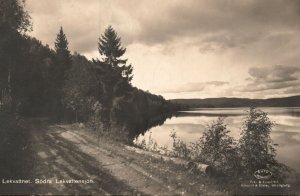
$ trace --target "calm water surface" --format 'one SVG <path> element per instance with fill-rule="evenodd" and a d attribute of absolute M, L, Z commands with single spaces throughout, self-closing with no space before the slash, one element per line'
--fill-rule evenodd
<path fill-rule="evenodd" d="M 240 137 L 242 123 L 246 116 L 248 108 L 218 108 L 210 109 L 196 108 L 190 111 L 185 111 L 179 112 L 178 116 L 167 119 L 163 125 L 150 128 L 144 135 L 138 135 L 137 141 L 142 141 L 143 138 L 148 142 L 150 134 L 153 140 L 157 142 L 158 146 L 163 146 L 172 147 L 172 141 L 170 137 L 170 133 L 175 131 L 178 137 L 185 142 L 193 142 L 200 138 L 207 125 L 210 124 L 220 116 L 226 117 L 224 122 L 228 125 L 227 128 L 231 131 L 231 135 L 237 139 Z M 277 150 L 277 159 L 281 162 L 295 169 L 300 173 L 300 107 L 295 107 L 283 108 L 259 108 L 261 109 L 269 114 L 269 118 L 276 123 L 271 133 L 271 137 L 278 146 L 274 146 Z"/>

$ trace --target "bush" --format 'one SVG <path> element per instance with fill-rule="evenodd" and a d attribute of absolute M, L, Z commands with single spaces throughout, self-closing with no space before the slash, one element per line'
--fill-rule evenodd
<path fill-rule="evenodd" d="M 184 158 L 187 159 L 191 159 L 191 150 L 187 144 L 178 138 L 175 132 L 172 132 L 170 135 L 170 136 L 173 140 L 173 147 L 171 155 L 178 157 Z"/>
<path fill-rule="evenodd" d="M 243 124 L 241 135 L 239 142 L 239 155 L 241 159 L 241 166 L 243 169 L 243 176 L 248 177 L 252 177 L 254 172 L 260 169 L 266 169 L 272 172 L 274 176 L 277 176 L 278 178 L 282 178 L 282 170 L 287 167 L 282 164 L 278 163 L 275 157 L 276 155 L 276 150 L 273 146 L 273 143 L 270 137 L 271 129 L 276 124 L 268 118 L 267 113 L 255 108 L 250 108 L 249 113 L 245 120 Z"/>
<path fill-rule="evenodd" d="M 238 165 L 238 156 L 236 146 L 236 142 L 233 138 L 228 135 L 231 132 L 227 128 L 226 124 L 224 124 L 224 118 L 220 117 L 210 125 L 207 128 L 204 132 L 202 137 L 198 141 L 192 145 L 194 154 L 196 160 L 203 162 L 212 166 L 221 171 L 230 175 L 237 171 Z"/>

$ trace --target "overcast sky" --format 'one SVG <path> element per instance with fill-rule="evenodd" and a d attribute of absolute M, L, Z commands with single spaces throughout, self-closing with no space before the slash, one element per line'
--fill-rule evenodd
<path fill-rule="evenodd" d="M 300 1 L 296 0 L 208 0 L 88 0 L 27 0 L 27 9 L 32 17 L 33 25 L 32 35 L 52 47 L 60 26 L 63 26 L 69 42 L 69 47 L 72 52 L 76 51 L 90 58 L 100 58 L 97 48 L 97 40 L 109 24 L 118 32 L 127 51 L 125 56 L 134 68 L 134 75 L 133 84 L 142 89 L 162 95 L 166 98 L 197 98 L 220 97 L 237 97 L 260 98 L 279 97 L 300 94 Z"/>

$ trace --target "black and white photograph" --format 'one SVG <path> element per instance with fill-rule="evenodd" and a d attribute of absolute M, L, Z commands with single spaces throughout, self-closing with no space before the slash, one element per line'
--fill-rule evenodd
<path fill-rule="evenodd" d="M 0 195 L 198 195 L 202 196 L 261 195 L 300 195 L 300 0 L 0 0 Z"/>

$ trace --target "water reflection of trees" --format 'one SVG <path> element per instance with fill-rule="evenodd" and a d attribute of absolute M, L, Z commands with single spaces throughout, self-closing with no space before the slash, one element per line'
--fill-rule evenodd
<path fill-rule="evenodd" d="M 244 114 L 240 113 L 220 113 L 222 114 L 218 113 L 209 113 L 193 112 L 177 112 L 176 115 L 179 116 L 183 117 L 188 116 L 203 117 L 201 116 L 214 117 L 225 117 L 236 116 L 240 116 Z"/>
<path fill-rule="evenodd" d="M 163 113 L 165 114 L 160 114 L 152 116 L 148 118 L 141 118 L 136 121 L 135 122 L 135 123 L 128 125 L 130 130 L 130 134 L 129 135 L 130 141 L 132 141 L 141 134 L 144 135 L 150 128 L 163 125 L 166 120 L 173 117 L 173 116 L 177 114 L 171 113 Z"/>
<path fill-rule="evenodd" d="M 246 110 L 244 107 L 243 109 L 239 108 L 217 108 L 219 109 L 210 108 L 208 109 L 208 113 L 207 110 L 202 111 L 201 109 L 197 108 L 192 108 L 188 111 L 183 111 L 177 112 L 177 115 L 182 116 L 202 116 L 217 117 L 221 116 L 225 117 L 246 115 Z M 277 115 L 285 116 L 300 117 L 300 108 L 287 108 L 274 107 L 270 108 L 260 108 L 265 111 L 270 115 L 272 115 L 279 116 Z"/>
<path fill-rule="evenodd" d="M 294 117 L 300 117 L 300 109 L 298 108 L 292 108 L 287 110 L 287 114 Z"/>

